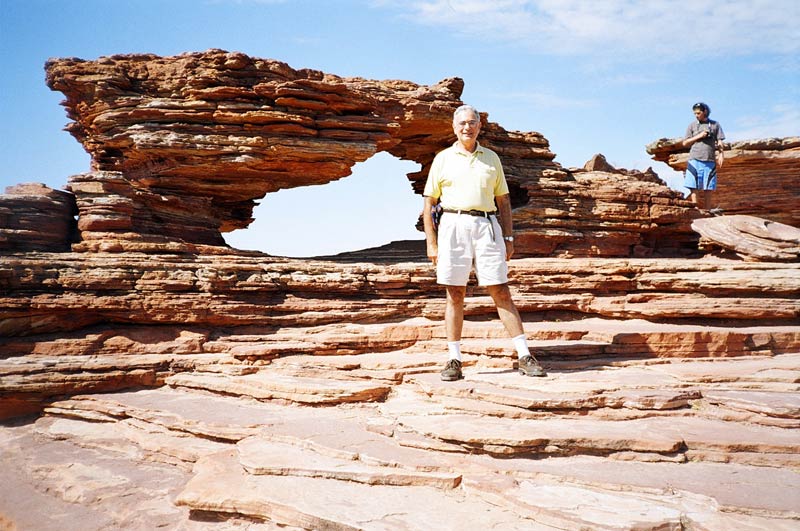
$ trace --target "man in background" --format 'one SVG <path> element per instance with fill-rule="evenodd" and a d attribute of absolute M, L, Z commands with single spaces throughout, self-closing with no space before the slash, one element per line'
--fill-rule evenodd
<path fill-rule="evenodd" d="M 722 209 L 713 206 L 712 196 L 717 184 L 717 171 L 722 165 L 724 160 L 723 149 L 723 141 L 725 136 L 719 123 L 710 119 L 710 109 L 707 104 L 700 102 L 695 104 L 692 108 L 696 119 L 688 125 L 683 145 L 690 146 L 689 159 L 685 176 L 684 185 L 691 190 L 691 198 L 697 208 L 706 209 L 713 215 L 721 215 Z M 702 201 L 700 197 L 702 192 Z"/>

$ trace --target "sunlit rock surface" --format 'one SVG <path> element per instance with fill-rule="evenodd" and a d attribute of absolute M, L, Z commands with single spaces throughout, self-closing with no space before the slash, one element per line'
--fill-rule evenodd
<path fill-rule="evenodd" d="M 711 252 L 718 250 L 730 251 L 747 260 L 764 261 L 800 261 L 800 229 L 753 216 L 741 215 L 731 215 L 711 218 L 699 218 L 692 223 L 692 228 L 702 235 L 701 246 Z"/>
<path fill-rule="evenodd" d="M 516 372 L 513 348 L 484 289 L 468 286 L 463 346 L 465 380 L 444 383 L 438 373 L 445 359 L 444 294 L 419 242 L 401 242 L 321 259 L 291 259 L 229 249 L 220 233 L 249 224 L 253 201 L 274 190 L 344 178 L 354 163 L 382 150 L 422 165 L 409 179 L 419 193 L 434 152 L 452 141 L 450 120 L 464 84 L 455 78 L 427 87 L 404 81 L 372 81 L 292 68 L 280 62 L 214 50 L 168 58 L 146 55 L 52 60 L 47 65 L 48 84 L 66 94 L 71 131 L 92 155 L 92 171 L 70 178 L 71 194 L 24 184 L 0 198 L 0 362 L 0 530 L 172 529 L 202 531 L 360 529 L 796 530 L 800 524 L 800 264 L 767 254 L 744 236 L 723 254 L 711 246 L 737 229 L 755 239 L 792 240 L 771 218 L 796 214 L 797 200 L 752 208 L 759 221 L 708 218 L 664 185 L 655 173 L 614 169 L 598 154 L 581 169 L 558 166 L 542 134 L 506 131 L 484 117 L 484 143 L 499 151 L 508 171 L 520 247 L 510 266 L 511 285 L 532 350 L 549 372 L 547 378 L 526 378 Z M 764 172 L 788 150 L 749 158 L 751 170 Z"/>

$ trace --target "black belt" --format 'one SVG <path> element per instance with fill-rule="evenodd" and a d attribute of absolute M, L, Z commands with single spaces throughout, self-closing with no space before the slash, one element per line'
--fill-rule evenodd
<path fill-rule="evenodd" d="M 488 211 L 474 210 L 466 210 L 446 209 L 446 208 L 442 211 L 446 213 L 462 214 L 487 218 L 492 215 L 496 215 L 496 211 L 486 212 Z"/>
<path fill-rule="evenodd" d="M 463 214 L 473 216 L 482 217 L 489 220 L 490 216 L 496 215 L 496 211 L 486 212 L 488 211 L 474 210 L 466 210 L 446 209 L 446 208 L 442 211 L 446 213 Z M 491 220 L 489 224 L 489 229 L 492 240 L 494 241 L 495 235 Z"/>

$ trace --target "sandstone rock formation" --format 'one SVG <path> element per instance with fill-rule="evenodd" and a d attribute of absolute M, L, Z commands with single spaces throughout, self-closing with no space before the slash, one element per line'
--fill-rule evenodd
<path fill-rule="evenodd" d="M 800 261 L 800 229 L 755 217 L 741 215 L 696 219 L 691 226 L 702 235 L 701 246 L 710 251 L 717 249 L 723 249 L 732 251 L 747 260 L 772 261 Z"/>
<path fill-rule="evenodd" d="M 148 55 L 50 61 L 47 82 L 66 93 L 72 131 L 92 155 L 93 170 L 69 180 L 73 195 L 26 186 L 20 189 L 32 208 L 17 210 L 13 194 L 0 199 L 8 241 L 0 265 L 0 529 L 89 530 L 133 528 L 213 531 L 331 529 L 795 530 L 800 519 L 796 494 L 800 485 L 800 263 L 676 257 L 697 252 L 697 236 L 689 225 L 701 215 L 652 173 L 614 169 L 598 155 L 584 169 L 563 169 L 539 133 L 508 132 L 484 118 L 484 143 L 499 151 L 508 168 L 517 225 L 526 255 L 549 255 L 511 261 L 511 286 L 532 348 L 550 373 L 545 379 L 524 378 L 515 371 L 511 345 L 484 288 L 468 286 L 463 346 L 466 380 L 444 384 L 438 377 L 444 355 L 444 294 L 417 241 L 323 259 L 299 260 L 228 249 L 220 232 L 248 224 L 253 200 L 272 190 L 344 177 L 353 163 L 381 150 L 421 163 L 421 172 L 408 176 L 418 193 L 434 151 L 450 142 L 450 112 L 460 101 L 461 81 L 452 79 L 427 88 L 403 81 L 347 79 L 227 52 L 213 51 L 168 58 Z M 41 249 L 37 232 L 19 232 L 19 227 L 44 227 L 49 218 L 73 220 L 77 203 L 80 240 L 69 251 L 70 230 L 57 227 Z M 747 234 L 774 237 L 772 224 Z"/>
<path fill-rule="evenodd" d="M 276 359 L 253 373 L 192 372 L 172 377 L 159 389 L 77 396 L 52 402 L 39 420 L 5 427 L 1 433 L 4 482 L 0 485 L 3 519 L 18 528 L 77 530 L 127 528 L 135 518 L 140 528 L 221 530 L 334 529 L 617 529 L 790 530 L 797 528 L 800 405 L 797 401 L 798 355 L 674 362 L 630 361 L 569 371 L 552 369 L 549 378 L 534 381 L 508 370 L 506 360 L 470 356 L 466 380 L 445 385 L 435 373 L 436 356 L 411 350 L 392 354 L 352 356 L 322 364 L 320 356 L 293 356 Z"/>
<path fill-rule="evenodd" d="M 800 228 L 800 137 L 789 137 L 742 141 L 726 144 L 724 165 L 719 170 L 718 186 L 714 196 L 716 202 L 728 214 L 751 215 Z M 688 149 L 678 145 L 678 139 L 663 138 L 648 145 L 646 150 L 658 161 L 665 162 L 678 171 L 685 171 L 688 158 Z"/>
<path fill-rule="evenodd" d="M 74 198 L 71 194 L 52 189 L 37 182 L 7 187 L 4 194 L 0 196 L 0 252 L 27 251 L 66 251 L 70 249 L 70 245 L 77 237 L 75 217 L 78 213 Z"/>
<path fill-rule="evenodd" d="M 107 57 L 96 60 L 53 59 L 46 66 L 48 86 L 66 94 L 65 105 L 72 122 L 67 128 L 92 156 L 92 172 L 72 177 L 68 187 L 77 197 L 81 241 L 74 250 L 168 252 L 219 252 L 206 247 L 225 245 L 221 233 L 248 226 L 255 200 L 280 189 L 329 182 L 349 175 L 353 165 L 381 151 L 419 163 L 422 170 L 409 175 L 413 190 L 420 194 L 434 155 L 454 140 L 450 123 L 453 110 L 459 105 L 464 82 L 454 77 L 428 87 L 405 81 L 379 81 L 342 77 L 311 70 L 296 70 L 281 62 L 215 50 L 172 57 L 129 55 Z M 518 217 L 518 256 L 603 256 L 680 255 L 695 251 L 697 238 L 688 225 L 697 214 L 679 194 L 668 189 L 660 180 L 634 172 L 573 174 L 555 163 L 547 141 L 540 133 L 508 131 L 484 117 L 481 142 L 501 154 Z"/>

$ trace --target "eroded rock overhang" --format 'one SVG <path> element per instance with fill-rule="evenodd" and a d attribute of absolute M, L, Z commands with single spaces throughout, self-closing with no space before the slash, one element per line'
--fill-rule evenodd
<path fill-rule="evenodd" d="M 150 55 L 117 55 L 90 61 L 72 58 L 47 61 L 47 85 L 66 94 L 64 104 L 72 121 L 67 128 L 92 156 L 92 173 L 74 177 L 69 186 L 76 196 L 81 214 L 79 225 L 83 240 L 101 239 L 109 234 L 178 237 L 190 243 L 222 244 L 221 233 L 248 226 L 256 199 L 280 189 L 326 183 L 350 175 L 352 166 L 382 151 L 421 164 L 422 171 L 408 176 L 419 192 L 434 154 L 452 141 L 451 115 L 461 103 L 462 79 L 452 77 L 430 86 L 395 80 L 380 81 L 341 77 L 309 69 L 295 70 L 283 62 L 216 50 L 170 57 Z M 517 158 L 531 158 L 541 167 L 554 167 L 547 142 L 540 134 L 510 134 L 495 124 L 485 124 L 493 142 L 517 151 Z"/>

